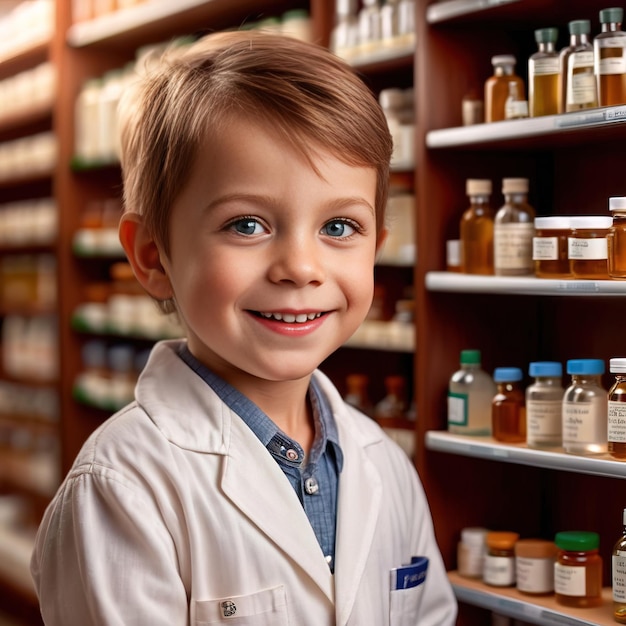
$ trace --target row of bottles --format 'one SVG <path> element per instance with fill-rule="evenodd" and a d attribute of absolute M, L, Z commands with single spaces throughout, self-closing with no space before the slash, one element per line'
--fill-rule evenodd
<path fill-rule="evenodd" d="M 491 122 L 528 117 L 536 117 L 581 110 L 601 106 L 621 105 L 626 103 L 626 33 L 621 30 L 624 9 L 617 7 L 600 10 L 599 15 L 601 30 L 592 40 L 591 33 L 591 24 L 589 20 L 573 20 L 568 23 L 569 44 L 557 52 L 556 45 L 559 33 L 557 28 L 543 28 L 534 31 L 538 50 L 528 58 L 528 101 L 523 79 L 516 73 L 516 56 L 506 54 L 492 56 L 493 75 L 486 80 L 484 87 L 484 122 Z M 463 123 L 474 123 L 483 121 L 479 116 L 467 116 Z M 473 98 L 463 106 L 478 105 Z"/>
<path fill-rule="evenodd" d="M 453 433 L 474 436 L 492 436 L 497 441 L 508 443 L 526 443 L 529 447 L 539 449 L 562 448 L 564 452 L 577 455 L 602 455 L 607 453 L 616 460 L 626 460 L 626 359 L 614 358 L 610 360 L 610 370 L 616 377 L 608 392 L 601 384 L 606 365 L 599 359 L 572 359 L 567 361 L 566 371 L 571 377 L 571 383 L 565 390 L 562 385 L 562 365 L 558 362 L 532 362 L 527 373 L 534 379 L 532 384 L 523 389 L 524 374 L 519 367 L 497 367 L 491 376 L 481 369 L 481 355 L 479 350 L 462 350 L 460 357 L 460 369 L 450 378 L 448 394 L 448 430 Z"/>
<path fill-rule="evenodd" d="M 0 301 L 4 310 L 19 309 L 25 309 L 37 311 L 53 309 L 57 301 L 56 274 L 56 257 L 51 254 L 13 254 L 0 257 Z"/>
<path fill-rule="evenodd" d="M 0 245 L 5 247 L 51 244 L 56 240 L 58 229 L 58 213 L 55 198 L 41 198 L 0 204 Z"/>
<path fill-rule="evenodd" d="M 0 60 L 11 57 L 40 43 L 46 42 L 51 38 L 54 31 L 54 14 L 55 4 L 54 0 L 27 0 L 19 3 L 0 17 Z"/>
<path fill-rule="evenodd" d="M 528 180 L 504 178 L 502 185 L 504 203 L 495 213 L 490 204 L 492 184 L 488 179 L 467 179 L 466 187 L 470 205 L 462 214 L 459 225 L 460 237 L 459 271 L 470 274 L 513 276 L 534 275 L 541 278 L 610 279 L 626 279 L 626 197 L 609 198 L 609 215 L 548 216 L 536 217 L 534 208 L 528 204 Z"/>
<path fill-rule="evenodd" d="M 0 143 L 0 180 L 6 180 L 19 177 L 30 177 L 38 175 L 49 175 L 57 164 L 58 140 L 53 132 L 44 132 Z"/>
<path fill-rule="evenodd" d="M 7 78 L 0 80 L 0 122 L 32 110 L 38 109 L 46 106 L 51 107 L 56 95 L 56 73 L 54 65 L 50 61 L 39 65 L 32 69 L 24 71 Z"/>

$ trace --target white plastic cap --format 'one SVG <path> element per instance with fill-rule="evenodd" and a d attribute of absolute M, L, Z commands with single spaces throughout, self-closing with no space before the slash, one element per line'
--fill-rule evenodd
<path fill-rule="evenodd" d="M 626 210 L 626 197 L 610 197 L 609 200 L 609 211 L 622 210 Z"/>
<path fill-rule="evenodd" d="M 611 358 L 609 362 L 610 370 L 613 373 L 626 373 L 626 358 Z"/>
<path fill-rule="evenodd" d="M 534 223 L 536 229 L 541 230 L 543 229 L 548 230 L 566 230 L 570 228 L 571 220 L 571 216 L 545 216 L 543 217 L 536 217 Z"/>
<path fill-rule="evenodd" d="M 492 192 L 492 181 L 488 179 L 467 179 L 466 184 L 466 192 L 468 196 L 475 195 L 490 195 Z"/>
<path fill-rule="evenodd" d="M 502 194 L 513 193 L 527 193 L 529 188 L 529 180 L 526 178 L 505 178 L 502 182 Z"/>
<path fill-rule="evenodd" d="M 492 57 L 491 62 L 494 67 L 500 65 L 515 65 L 516 61 L 516 57 L 512 55 L 496 55 Z"/>
<path fill-rule="evenodd" d="M 461 529 L 461 539 L 464 544 L 469 545 L 476 547 L 481 547 L 485 545 L 485 541 L 487 532 L 488 532 L 486 528 L 476 527 L 469 527 Z"/>
<path fill-rule="evenodd" d="M 570 219 L 571 229 L 608 229 L 612 224 L 612 218 L 609 216 L 575 216 Z"/>

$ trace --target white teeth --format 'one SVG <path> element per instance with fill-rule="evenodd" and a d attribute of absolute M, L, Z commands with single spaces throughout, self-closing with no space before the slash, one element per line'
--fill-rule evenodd
<path fill-rule="evenodd" d="M 278 321 L 283 321 L 286 323 L 303 323 L 320 317 L 321 313 L 298 314 L 298 315 L 286 313 L 285 314 L 277 313 L 265 312 L 261 312 L 261 315 L 265 318 L 270 319 L 274 319 Z"/>

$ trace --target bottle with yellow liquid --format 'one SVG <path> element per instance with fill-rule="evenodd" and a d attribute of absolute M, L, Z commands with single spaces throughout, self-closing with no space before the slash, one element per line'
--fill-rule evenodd
<path fill-rule="evenodd" d="M 576 20 L 569 22 L 568 27 L 570 35 L 570 45 L 560 50 L 560 63 L 561 83 L 559 97 L 559 113 L 598 107 L 597 86 L 596 76 L 594 70 L 594 48 L 589 36 L 591 27 L 589 20 Z"/>
<path fill-rule="evenodd" d="M 535 117 L 559 113 L 559 96 L 560 76 L 559 55 L 554 46 L 558 37 L 558 30 L 554 28 L 535 29 L 535 39 L 538 45 L 538 51 L 531 55 L 528 62 L 529 110 L 530 117 Z"/>
<path fill-rule="evenodd" d="M 469 208 L 463 213 L 460 223 L 461 257 L 461 271 L 468 274 L 492 275 L 494 271 L 493 260 L 493 244 L 494 212 L 490 205 L 490 196 L 492 192 L 492 180 L 468 179 L 466 183 L 466 189 L 470 202 Z"/>
<path fill-rule="evenodd" d="M 618 105 L 626 103 L 626 33 L 622 31 L 621 26 L 623 15 L 623 9 L 619 7 L 604 9 L 600 11 L 601 32 L 594 38 L 595 71 L 598 84 L 598 102 L 600 106 L 607 106 Z"/>
<path fill-rule="evenodd" d="M 622 534 L 613 547 L 612 556 L 612 584 L 613 606 L 613 617 L 616 622 L 626 624 L 626 509 L 624 509 L 622 522 L 623 526 Z"/>

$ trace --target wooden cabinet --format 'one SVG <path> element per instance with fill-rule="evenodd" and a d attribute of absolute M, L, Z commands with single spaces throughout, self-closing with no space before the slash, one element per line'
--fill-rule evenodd
<path fill-rule="evenodd" d="M 448 569 L 456 568 L 456 546 L 462 527 L 475 526 L 518 531 L 522 537 L 552 538 L 559 530 L 592 530 L 600 533 L 605 586 L 611 586 L 611 547 L 620 533 L 626 494 L 623 464 L 609 459 L 576 459 L 558 452 L 542 456 L 521 446 L 498 446 L 488 441 L 446 435 L 446 396 L 449 377 L 458 367 L 460 349 L 480 348 L 487 372 L 499 366 L 519 366 L 527 373 L 530 361 L 599 358 L 606 361 L 624 352 L 619 323 L 626 311 L 626 282 L 513 280 L 446 274 L 445 269 L 445 240 L 458 238 L 458 222 L 467 203 L 464 186 L 466 178 L 490 178 L 494 185 L 493 204 L 496 209 L 503 200 L 498 188 L 503 177 L 527 177 L 530 181 L 530 202 L 540 215 L 608 215 L 608 197 L 624 194 L 622 142 L 626 133 L 625 106 L 532 119 L 461 127 L 461 100 L 471 89 L 481 96 L 484 82 L 491 73 L 491 55 L 510 54 L 517 56 L 517 73 L 527 80 L 526 62 L 535 49 L 533 30 L 550 26 L 559 26 L 559 48 L 567 44 L 567 21 L 589 18 L 593 34 L 599 32 L 598 10 L 605 8 L 604 2 L 513 0 L 492 3 L 479 0 L 448 0 L 432 2 L 418 2 L 419 23 L 416 77 L 416 109 L 418 113 L 416 186 L 419 262 L 416 268 L 417 330 L 416 380 L 418 420 L 418 468 L 432 507 L 437 535 Z M 460 624 L 485 624 L 486 614 L 469 605 L 485 607 L 535 623 L 612 623 L 610 592 L 600 613 L 565 612 L 553 603 L 548 610 L 521 595 L 469 584 L 454 575 L 461 606 Z M 612 378 L 608 372 L 604 379 L 607 390 Z"/>

